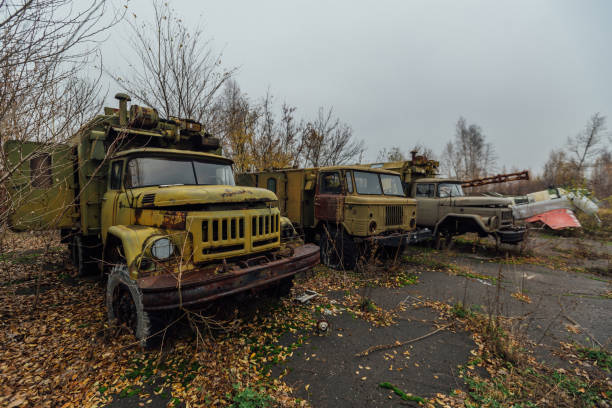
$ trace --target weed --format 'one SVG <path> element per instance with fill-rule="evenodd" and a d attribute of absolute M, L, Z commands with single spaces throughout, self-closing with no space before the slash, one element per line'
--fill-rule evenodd
<path fill-rule="evenodd" d="M 359 305 L 360 310 L 367 312 L 371 312 L 372 313 L 377 311 L 377 307 L 371 299 L 363 297 Z"/>
<path fill-rule="evenodd" d="M 238 384 L 233 385 L 235 392 L 233 396 L 229 395 L 227 397 L 232 400 L 231 408 L 264 408 L 272 405 L 272 398 L 266 394 L 263 388 L 257 390 L 251 387 L 247 387 L 241 390 Z"/>
<path fill-rule="evenodd" d="M 408 401 L 414 401 L 420 403 L 426 403 L 425 399 L 421 397 L 412 395 L 411 394 L 407 394 L 403 391 L 392 384 L 391 384 L 387 382 L 379 383 L 379 387 L 388 389 L 393 390 L 395 394 L 399 396 L 402 399 Z"/>
<path fill-rule="evenodd" d="M 471 311 L 468 309 L 466 309 L 462 303 L 458 303 L 452 306 L 451 312 L 454 316 L 460 318 L 464 318 L 470 315 Z"/>
<path fill-rule="evenodd" d="M 579 356 L 584 359 L 589 359 L 595 361 L 596 365 L 601 368 L 608 372 L 612 371 L 612 354 L 604 350 L 598 348 L 594 349 L 585 347 L 578 347 L 577 350 Z"/>
<path fill-rule="evenodd" d="M 140 389 L 136 387 L 129 386 L 123 389 L 122 389 L 118 396 L 120 398 L 133 397 L 131 396 L 137 395 L 140 391 Z"/>

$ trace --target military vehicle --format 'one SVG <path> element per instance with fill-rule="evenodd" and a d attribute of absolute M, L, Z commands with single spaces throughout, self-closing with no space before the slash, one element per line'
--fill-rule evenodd
<path fill-rule="evenodd" d="M 417 230 L 416 201 L 405 196 L 398 173 L 380 169 L 366 169 L 356 166 L 336 166 L 301 169 L 285 169 L 239 174 L 236 179 L 239 185 L 267 188 L 278 196 L 281 214 L 287 216 L 306 241 L 319 243 L 322 263 L 334 268 L 353 269 L 362 265 L 373 249 L 396 249 L 397 253 L 407 244 L 430 238 L 430 230 Z"/>
<path fill-rule="evenodd" d="M 523 225 L 519 225 L 514 221 L 512 209 L 513 201 L 507 198 L 483 196 L 465 196 L 462 188 L 463 180 L 436 177 L 440 163 L 422 156 L 418 156 L 413 151 L 411 160 L 370 164 L 365 167 L 392 170 L 400 173 L 406 195 L 417 200 L 417 225 L 421 227 L 427 227 L 432 229 L 435 240 L 435 246 L 439 248 L 451 242 L 453 236 L 470 232 L 477 233 L 480 237 L 493 236 L 496 240 L 496 244 L 502 243 L 517 244 L 523 240 L 526 229 Z"/>
<path fill-rule="evenodd" d="M 62 240 L 69 244 L 76 269 L 80 275 L 97 272 L 107 276 L 106 304 L 109 319 L 127 325 L 145 346 L 163 324 L 162 311 L 185 307 L 196 308 L 224 296 L 276 285 L 283 294 L 287 292 L 296 273 L 308 270 L 319 262 L 319 250 L 316 245 L 285 242 L 280 235 L 292 235 L 290 230 L 282 232 L 283 226 L 291 228 L 291 223 L 281 217 L 275 194 L 265 189 L 235 186 L 231 160 L 220 156 L 219 140 L 204 132 L 200 123 L 176 118 L 161 119 L 155 109 L 133 105 L 127 110 L 128 95 L 118 93 L 119 109 L 107 108 L 81 128 L 69 144 L 47 149 L 50 153 L 36 153 L 46 147 L 32 142 L 7 142 L 5 148 L 10 162 L 20 166 L 11 178 L 10 191 L 15 196 L 21 192 L 26 198 L 10 217 L 9 224 L 13 230 L 60 229 Z"/>

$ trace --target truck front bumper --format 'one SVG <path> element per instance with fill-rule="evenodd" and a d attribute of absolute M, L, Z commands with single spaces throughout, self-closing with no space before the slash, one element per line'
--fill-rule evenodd
<path fill-rule="evenodd" d="M 403 233 L 395 233 L 387 235 L 373 237 L 368 240 L 379 246 L 398 248 L 403 245 L 408 245 L 418 243 L 432 238 L 432 231 L 426 228 L 421 229 Z"/>
<path fill-rule="evenodd" d="M 257 257 L 252 260 L 257 261 L 258 265 L 248 266 L 249 260 L 245 261 L 244 266 L 224 273 L 216 273 L 210 268 L 186 272 L 179 280 L 178 276 L 167 274 L 157 276 L 145 277 L 138 279 L 138 285 L 142 293 L 143 308 L 147 311 L 174 309 L 182 307 L 196 308 L 208 302 L 244 291 L 255 289 L 267 286 L 283 279 L 308 270 L 319 264 L 319 247 L 313 244 L 306 244 L 293 249 L 293 255 L 274 260 L 262 261 L 262 257 Z"/>

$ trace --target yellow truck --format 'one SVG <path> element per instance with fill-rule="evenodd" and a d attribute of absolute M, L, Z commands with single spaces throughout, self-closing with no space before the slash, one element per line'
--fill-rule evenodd
<path fill-rule="evenodd" d="M 270 190 L 235 186 L 232 161 L 220 155 L 219 140 L 207 134 L 197 122 L 175 118 L 161 119 L 154 109 L 133 105 L 127 110 L 128 95 L 118 93 L 119 108 L 107 108 L 81 128 L 69 144 L 50 147 L 35 143 L 10 141 L 5 144 L 8 159 L 17 169 L 10 179 L 9 194 L 20 202 L 9 218 L 10 228 L 18 231 L 29 230 L 60 229 L 62 241 L 69 244 L 76 269 L 80 275 L 98 272 L 107 278 L 106 303 L 109 320 L 127 325 L 145 346 L 163 326 L 161 311 L 185 307 L 196 308 L 222 297 L 245 291 L 275 286 L 283 293 L 287 292 L 296 273 L 308 270 L 319 262 L 319 249 L 315 245 L 280 239 L 282 235 L 291 235 L 292 225 L 281 216 L 276 195 Z"/>
<path fill-rule="evenodd" d="M 285 169 L 239 174 L 236 179 L 239 185 L 265 188 L 278 195 L 281 214 L 289 218 L 298 231 L 304 235 L 306 241 L 319 243 L 321 262 L 333 268 L 354 269 L 369 259 L 373 248 L 394 249 L 400 252 L 405 245 L 431 238 L 431 232 L 426 229 L 416 230 L 416 201 L 405 196 L 399 173 L 380 169 L 369 169 L 358 166 L 335 166 L 303 169 Z"/>

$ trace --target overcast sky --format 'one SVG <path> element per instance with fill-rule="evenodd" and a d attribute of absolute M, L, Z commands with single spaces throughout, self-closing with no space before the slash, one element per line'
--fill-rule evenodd
<path fill-rule="evenodd" d="M 170 3 L 191 25 L 202 24 L 216 49 L 223 50 L 223 65 L 240 67 L 235 79 L 251 98 L 260 98 L 269 87 L 279 103 L 285 101 L 298 107 L 298 117 L 313 118 L 319 106 L 333 106 L 338 116 L 353 127 L 355 137 L 364 140 L 368 149 L 365 159 L 372 162 L 382 147 L 400 146 L 406 151 L 419 141 L 439 153 L 454 133 L 454 126 L 459 116 L 479 125 L 498 152 L 500 166 L 540 170 L 551 148 L 562 146 L 568 137 L 580 131 L 594 111 L 608 116 L 612 129 L 612 1 L 500 1 L 431 1 L 339 1 L 294 0 L 230 1 L 175 0 Z M 116 27 L 103 49 L 105 63 L 115 66 L 118 60 L 114 47 L 120 46 L 125 29 Z M 151 18 L 151 1 L 129 0 L 129 8 L 140 19 Z"/>

